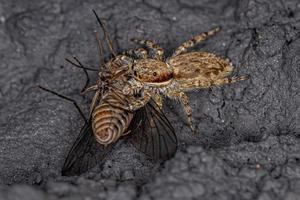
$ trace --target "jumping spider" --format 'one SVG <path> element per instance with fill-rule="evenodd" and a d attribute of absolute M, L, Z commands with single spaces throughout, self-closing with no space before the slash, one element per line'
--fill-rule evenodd
<path fill-rule="evenodd" d="M 187 53 L 187 49 L 194 46 L 202 41 L 218 32 L 221 28 L 217 27 L 207 32 L 201 33 L 193 37 L 179 46 L 169 58 L 163 60 L 164 51 L 160 46 L 148 40 L 133 39 L 133 41 L 141 45 L 155 53 L 151 57 L 149 53 L 145 48 L 141 48 L 127 51 L 120 58 L 121 60 L 126 62 L 130 69 L 130 73 L 134 78 L 128 80 L 129 86 L 123 88 L 124 93 L 132 91 L 133 87 L 137 91 L 141 91 L 143 95 L 138 103 L 132 102 L 132 109 L 138 109 L 147 103 L 152 97 L 158 105 L 162 108 L 162 96 L 166 96 L 173 99 L 179 99 L 183 104 L 185 114 L 186 113 L 190 127 L 194 132 L 195 130 L 192 124 L 192 110 L 189 104 L 188 97 L 185 93 L 187 91 L 199 88 L 205 88 L 222 85 L 248 79 L 249 75 L 244 75 L 237 77 L 227 77 L 233 72 L 233 67 L 228 59 L 223 59 L 211 53 L 205 52 L 191 52 Z"/>
<path fill-rule="evenodd" d="M 129 111 L 134 111 L 142 107 L 152 98 L 159 107 L 162 108 L 162 97 L 166 96 L 173 99 L 177 99 L 183 103 L 184 111 L 187 115 L 190 128 L 195 131 L 192 122 L 192 110 L 189 104 L 188 97 L 185 93 L 187 91 L 200 88 L 206 88 L 214 86 L 220 86 L 226 84 L 248 79 L 249 75 L 244 75 L 237 77 L 227 77 L 233 72 L 233 67 L 229 60 L 221 58 L 211 53 L 205 52 L 187 52 L 187 49 L 194 46 L 209 37 L 220 31 L 219 26 L 209 31 L 198 34 L 177 47 L 171 57 L 164 59 L 164 50 L 158 45 L 149 40 L 132 39 L 132 41 L 145 47 L 145 48 L 132 49 L 119 54 L 115 53 L 109 40 L 109 45 L 113 58 L 104 64 L 105 68 L 111 71 L 121 70 L 122 74 L 117 82 L 122 84 L 118 84 L 118 90 L 130 98 L 130 102 L 125 109 Z M 85 91 L 97 91 L 102 87 L 98 83 Z M 100 96 L 95 95 L 92 102 L 91 109 L 91 113 Z M 108 39 L 108 35 L 104 29 L 105 35 Z"/>

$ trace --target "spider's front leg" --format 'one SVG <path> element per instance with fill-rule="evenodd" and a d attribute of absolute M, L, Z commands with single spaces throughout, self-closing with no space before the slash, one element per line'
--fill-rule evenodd
<path fill-rule="evenodd" d="M 163 48 L 153 42 L 149 40 L 135 39 L 136 38 L 132 39 L 132 41 L 138 44 L 143 45 L 148 48 L 154 52 L 153 58 L 158 60 L 162 60 L 163 58 L 164 51 Z"/>
<path fill-rule="evenodd" d="M 127 85 L 123 88 L 123 93 L 127 95 L 130 106 L 129 110 L 133 111 L 138 109 L 146 105 L 149 101 L 151 99 L 151 97 L 161 110 L 162 108 L 162 98 L 160 94 L 156 91 L 154 91 L 150 89 L 145 89 L 144 84 L 141 82 L 134 79 L 130 80 L 129 80 Z"/>
<path fill-rule="evenodd" d="M 122 92 L 126 97 L 128 102 L 128 110 L 133 111 L 134 111 L 146 105 L 152 96 L 152 94 L 150 90 L 146 90 L 144 89 L 144 85 L 142 82 L 138 81 L 135 79 L 131 79 L 127 81 L 125 86 L 123 87 Z"/>
<path fill-rule="evenodd" d="M 187 41 L 183 43 L 178 47 L 176 49 L 172 55 L 172 57 L 186 52 L 188 48 L 192 47 L 201 42 L 210 36 L 214 35 L 215 34 L 220 31 L 220 27 L 217 27 L 207 32 L 201 33 L 193 37 Z"/>
<path fill-rule="evenodd" d="M 131 111 L 135 111 L 141 108 L 147 104 L 150 100 L 152 95 L 151 94 L 151 93 L 145 91 L 140 95 L 142 96 L 132 96 L 129 98 L 130 104 L 129 103 L 129 108 Z"/>

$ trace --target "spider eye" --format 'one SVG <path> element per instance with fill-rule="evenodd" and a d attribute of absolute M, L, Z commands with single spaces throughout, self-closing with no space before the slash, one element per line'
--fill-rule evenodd
<path fill-rule="evenodd" d="M 157 72 L 153 72 L 153 76 L 157 76 Z"/>

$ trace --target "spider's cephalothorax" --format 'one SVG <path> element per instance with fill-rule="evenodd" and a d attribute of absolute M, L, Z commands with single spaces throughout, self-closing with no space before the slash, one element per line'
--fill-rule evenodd
<path fill-rule="evenodd" d="M 133 70 L 134 75 L 136 79 L 142 82 L 149 83 L 153 83 L 159 85 L 164 83 L 169 80 L 173 78 L 173 69 L 166 63 L 159 60 L 151 59 L 139 59 L 141 60 L 136 60 L 132 68 Z"/>
<path fill-rule="evenodd" d="M 189 123 L 192 130 L 194 130 L 192 123 L 192 119 L 191 115 L 192 111 L 188 101 L 188 96 L 183 92 L 190 90 L 201 88 L 206 88 L 214 86 L 218 86 L 243 80 L 247 80 L 248 76 L 244 75 L 237 77 L 227 77 L 233 72 L 233 67 L 229 60 L 221 58 L 211 53 L 205 52 L 191 52 L 187 53 L 187 48 L 192 47 L 208 37 L 213 35 L 221 29 L 217 27 L 209 31 L 210 32 L 201 33 L 180 45 L 169 58 L 163 60 L 163 49 L 149 40 L 142 40 L 134 39 L 133 41 L 144 46 L 155 54 L 151 57 L 148 52 L 143 48 L 127 51 L 126 55 L 134 58 L 130 66 L 134 78 L 129 81 L 134 89 L 138 83 L 142 85 L 143 93 L 155 99 L 156 103 L 161 106 L 162 104 L 161 95 L 171 98 L 179 99 L 183 104 L 185 113 L 187 114 Z M 148 99 L 144 97 L 144 103 L 146 103 Z"/>

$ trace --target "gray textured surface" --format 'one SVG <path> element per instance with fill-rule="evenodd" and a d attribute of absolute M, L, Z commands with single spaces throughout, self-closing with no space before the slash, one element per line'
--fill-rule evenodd
<path fill-rule="evenodd" d="M 300 200 L 300 92 L 300 4 L 298 0 L 281 1 L 261 0 L 191 1 L 137 1 L 104 1 L 30 1 L 10 1 L 0 0 L 0 110 L 0 199 L 171 199 L 256 199 L 260 200 L 279 199 Z M 32 88 L 35 84 L 41 84 L 74 98 L 87 110 L 90 99 L 82 97 L 78 94 L 84 83 L 84 75 L 80 70 L 69 67 L 60 67 L 64 62 L 64 58 L 76 54 L 84 64 L 98 65 L 97 50 L 93 32 L 98 26 L 90 9 L 95 9 L 101 17 L 106 19 L 116 48 L 120 51 L 135 46 L 128 40 L 133 37 L 152 39 L 159 43 L 169 53 L 178 45 L 193 35 L 219 25 L 223 26 L 223 31 L 195 48 L 207 50 L 231 59 L 236 68 L 234 74 L 251 74 L 251 80 L 213 89 L 190 92 L 189 95 L 198 132 L 197 136 L 190 133 L 179 105 L 171 101 L 166 102 L 166 114 L 174 125 L 181 142 L 185 144 L 174 158 L 161 165 L 149 161 L 129 144 L 120 141 L 106 159 L 102 171 L 96 168 L 80 177 L 65 178 L 58 175 L 67 152 L 77 135 L 83 122 L 73 106 L 53 96 Z"/>

